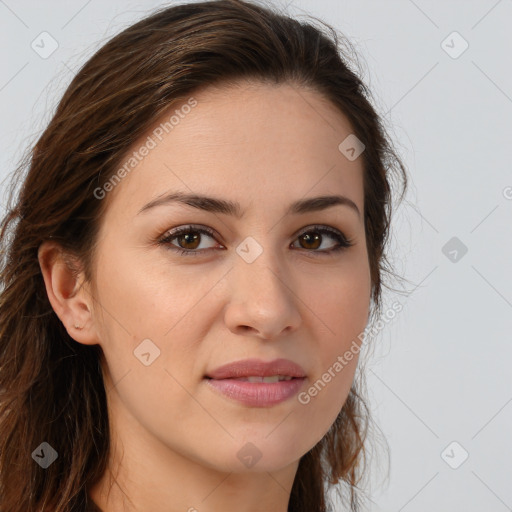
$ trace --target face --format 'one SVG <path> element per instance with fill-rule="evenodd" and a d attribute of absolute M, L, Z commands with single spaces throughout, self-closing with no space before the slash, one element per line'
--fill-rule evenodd
<path fill-rule="evenodd" d="M 363 159 L 348 160 L 337 147 L 353 131 L 347 119 L 316 92 L 286 85 L 247 84 L 226 88 L 207 88 L 194 95 L 194 107 L 180 109 L 171 129 L 148 132 L 128 153 L 154 146 L 105 198 L 109 205 L 102 221 L 94 264 L 94 323 L 105 357 L 104 377 L 111 383 L 108 394 L 111 421 L 120 429 L 132 425 L 144 439 L 203 466 L 231 472 L 270 471 L 293 464 L 327 433 L 347 398 L 357 365 L 358 350 L 350 360 L 343 355 L 354 347 L 368 320 L 371 286 L 364 226 Z M 302 377 L 275 384 L 210 378 L 220 366 L 249 359 L 266 363 L 285 358 L 301 368 Z M 208 200 L 188 205 L 168 197 L 178 193 L 205 196 L 238 205 L 237 215 Z M 336 204 L 310 203 L 301 209 L 290 209 L 293 203 L 323 196 L 344 196 Z M 283 374 L 292 373 L 288 366 L 277 366 L 268 371 Z M 262 367 L 247 367 L 245 374 L 257 375 Z"/>

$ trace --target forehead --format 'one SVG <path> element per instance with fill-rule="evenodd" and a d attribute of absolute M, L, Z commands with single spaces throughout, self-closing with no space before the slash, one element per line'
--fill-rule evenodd
<path fill-rule="evenodd" d="M 148 201 L 166 192 L 174 190 L 190 193 L 207 194 L 237 201 L 245 205 L 252 197 L 278 203 L 289 202 L 305 195 L 324 195 L 330 193 L 342 193 L 348 196 L 362 208 L 363 202 L 362 178 L 363 168 L 362 157 L 350 162 L 338 149 L 339 144 L 353 132 L 350 123 L 344 114 L 317 92 L 289 84 L 268 84 L 249 82 L 226 86 L 212 86 L 202 89 L 176 105 L 156 122 L 127 153 L 124 163 L 144 146 L 151 147 L 122 180 L 112 195 L 119 196 L 112 202 L 123 203 L 123 208 L 142 207 L 141 202 Z"/>

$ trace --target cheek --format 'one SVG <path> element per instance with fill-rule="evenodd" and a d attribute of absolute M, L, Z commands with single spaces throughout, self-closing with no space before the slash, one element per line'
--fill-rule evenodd
<path fill-rule="evenodd" d="M 330 329 L 335 332 L 334 336 L 330 331 L 324 335 L 320 335 L 315 347 L 319 356 L 319 363 L 303 392 L 298 395 L 298 401 L 304 408 L 304 419 L 308 425 L 316 443 L 322 438 L 334 422 L 346 401 L 352 386 L 359 358 L 361 343 L 360 335 L 364 330 L 367 314 L 367 302 L 360 298 L 360 303 L 356 305 L 352 302 L 347 300 L 338 301 L 338 307 L 332 310 L 330 317 L 326 309 L 326 320 L 330 322 Z M 343 305 L 347 306 L 344 310 Z"/>
<path fill-rule="evenodd" d="M 141 340 L 145 338 L 166 339 L 172 329 L 194 312 L 200 299 L 206 296 L 215 279 L 205 273 L 198 272 L 194 266 L 178 266 L 169 258 L 151 258 L 149 253 L 142 257 L 139 251 L 116 251 L 114 244 L 104 245 L 98 267 L 98 274 L 99 306 L 102 311 L 103 321 L 117 331 L 123 331 Z M 113 338 L 105 338 L 106 342 Z"/>
<path fill-rule="evenodd" d="M 211 286 L 210 280 L 192 273 L 189 280 L 178 268 L 171 265 L 150 264 L 149 259 L 123 253 L 105 245 L 102 250 L 104 255 L 99 262 L 97 275 L 99 296 L 96 302 L 99 312 L 96 319 L 101 331 L 101 342 L 106 358 L 111 386 L 115 386 L 111 406 L 122 419 L 125 409 L 156 437 L 169 438 L 195 428 L 194 419 L 200 416 L 210 428 L 214 428 L 214 422 L 208 423 L 208 418 L 195 400 L 190 400 L 190 392 L 194 392 L 195 380 L 197 373 L 195 352 L 198 347 L 194 342 L 198 329 L 197 322 L 204 307 L 202 301 Z M 180 411 L 180 422 L 175 422 L 176 410 Z M 149 365 L 143 363 L 146 352 Z"/>
<path fill-rule="evenodd" d="M 338 270 L 327 273 L 320 279 L 313 281 L 309 279 L 304 281 L 304 287 L 301 296 L 314 318 L 318 330 L 326 334 L 323 338 L 324 354 L 330 354 L 334 351 L 342 350 L 344 344 L 364 330 L 367 324 L 370 302 L 370 281 L 368 267 L 363 264 L 347 265 Z"/>
<path fill-rule="evenodd" d="M 368 268 L 361 264 L 357 269 L 353 267 L 345 272 L 340 272 L 336 278 L 331 278 L 327 286 L 310 291 L 307 295 L 307 304 L 311 305 L 317 336 L 314 347 L 319 355 L 319 365 L 315 370 L 315 374 L 300 402 L 316 411 L 322 411 L 322 419 L 324 426 L 333 422 L 347 398 L 353 381 L 358 362 L 362 336 L 367 325 L 370 302 L 370 285 Z"/>
<path fill-rule="evenodd" d="M 117 251 L 112 247 L 103 247 L 103 254 L 111 256 L 102 258 L 97 273 L 99 296 L 97 303 L 100 314 L 96 318 L 100 333 L 101 342 L 113 383 L 127 381 L 123 402 L 143 416 L 163 410 L 162 403 L 172 403 L 182 411 L 194 406 L 188 394 L 184 392 L 179 383 L 191 388 L 195 385 L 201 361 L 196 355 L 200 349 L 199 343 L 210 322 L 212 294 L 208 292 L 221 275 L 214 278 L 198 271 L 192 265 L 179 267 L 166 260 L 157 264 L 127 251 Z M 149 365 L 143 364 L 144 356 Z M 130 386 L 128 381 L 138 383 Z"/>

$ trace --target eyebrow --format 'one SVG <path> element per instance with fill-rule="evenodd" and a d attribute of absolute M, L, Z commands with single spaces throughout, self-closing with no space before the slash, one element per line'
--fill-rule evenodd
<path fill-rule="evenodd" d="M 175 202 L 181 203 L 204 211 L 229 215 L 241 219 L 245 213 L 238 202 L 231 201 L 202 195 L 179 192 L 173 192 L 157 198 L 148 203 L 139 210 L 138 214 L 147 211 L 158 206 L 169 204 Z M 359 217 L 361 216 L 360 212 L 356 204 L 350 198 L 340 195 L 330 195 L 304 199 L 293 202 L 289 207 L 286 214 L 304 214 L 323 210 L 338 205 L 346 206 L 356 212 Z"/>

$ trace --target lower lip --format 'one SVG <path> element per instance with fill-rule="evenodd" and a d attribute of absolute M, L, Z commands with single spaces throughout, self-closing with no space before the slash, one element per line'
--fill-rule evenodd
<path fill-rule="evenodd" d="M 233 379 L 206 379 L 209 384 L 224 395 L 240 402 L 246 405 L 256 407 L 265 407 L 274 405 L 282 402 L 297 394 L 299 390 L 302 386 L 305 378 L 294 378 L 287 381 L 281 381 L 273 383 L 269 383 L 241 381 Z"/>

